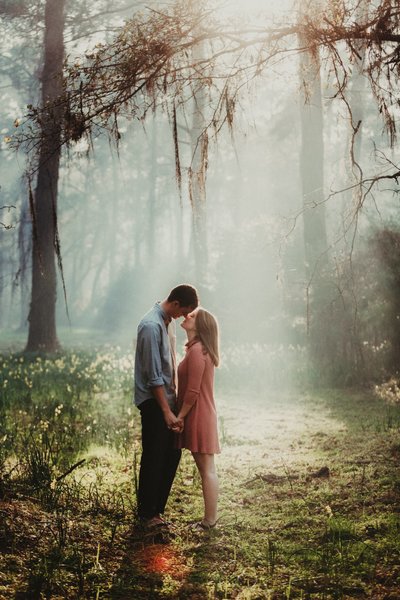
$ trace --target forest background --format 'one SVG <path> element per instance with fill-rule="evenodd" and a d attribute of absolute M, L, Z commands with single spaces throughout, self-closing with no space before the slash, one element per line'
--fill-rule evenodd
<path fill-rule="evenodd" d="M 15 557 L 32 522 L 32 506 L 24 523 L 12 523 L 10 502 L 37 502 L 51 517 L 55 544 L 42 532 L 15 573 L 3 564 L 5 598 L 12 591 L 30 597 L 96 594 L 136 594 L 131 597 L 180 597 L 214 593 L 216 597 L 390 597 L 400 574 L 395 570 L 398 486 L 394 463 L 398 460 L 399 403 L 400 289 L 397 128 L 400 12 L 395 1 L 266 2 L 222 3 L 43 0 L 6 0 L 0 3 L 2 39 L 0 214 L 1 453 L 2 538 L 6 552 Z M 306 407 L 294 437 L 303 438 L 314 410 L 323 416 L 341 408 L 358 453 L 366 439 L 353 433 L 353 425 L 361 419 L 383 455 L 376 491 L 391 486 L 390 502 L 379 496 L 376 506 L 386 525 L 363 523 L 359 532 L 342 517 L 332 521 L 331 499 L 317 499 L 327 514 L 325 541 L 331 553 L 304 557 L 289 576 L 284 567 L 297 552 L 282 545 L 282 561 L 276 558 L 276 540 L 269 535 L 264 557 L 265 575 L 249 574 L 257 559 L 233 544 L 234 529 L 221 543 L 241 554 L 246 577 L 221 579 L 226 563 L 213 579 L 200 560 L 201 581 L 146 569 L 140 555 L 132 580 L 114 578 L 120 567 L 107 563 L 107 577 L 100 574 L 99 558 L 83 559 L 110 530 L 111 548 L 133 517 L 139 438 L 137 416 L 131 412 L 131 370 L 136 326 L 141 316 L 176 284 L 186 281 L 198 287 L 202 304 L 219 317 L 222 361 L 216 384 L 222 400 L 238 393 L 236 409 L 254 395 L 253 411 L 269 407 L 279 423 L 285 410 Z M 272 436 L 271 420 L 260 442 L 255 411 L 247 432 L 232 434 L 237 424 L 226 406 L 219 423 L 226 447 L 261 445 L 245 469 L 267 468 L 260 458 L 266 437 Z M 108 524 L 92 536 L 89 550 L 75 535 L 70 515 L 86 503 L 91 514 L 105 514 Z M 380 532 L 384 545 L 343 564 L 343 537 L 364 547 L 369 526 Z M 120 496 L 112 493 L 116 480 L 103 475 L 124 459 L 129 468 Z M 307 487 L 311 473 L 318 473 L 315 457 L 292 463 L 295 474 Z M 365 463 L 361 493 L 347 509 L 346 518 L 365 513 Z M 257 482 L 278 484 L 293 491 L 292 476 L 286 469 L 279 482 L 264 474 Z M 181 485 L 199 483 L 184 462 Z M 330 483 L 332 467 L 321 473 L 339 499 L 343 490 Z M 96 478 L 87 487 L 75 473 L 96 472 Z M 375 570 L 383 555 L 389 563 L 384 576 Z M 183 536 L 192 556 L 200 547 Z M 182 356 L 184 338 L 178 327 L 178 349 Z M 298 475 L 301 461 L 309 462 L 304 476 Z M 246 525 L 239 538 L 246 543 Z"/>

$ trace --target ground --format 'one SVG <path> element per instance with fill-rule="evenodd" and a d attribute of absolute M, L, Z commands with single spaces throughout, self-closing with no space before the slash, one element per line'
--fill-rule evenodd
<path fill-rule="evenodd" d="M 134 484 L 140 457 L 138 419 L 135 411 L 129 416 L 132 435 L 120 449 L 93 444 L 81 454 L 87 461 L 61 480 L 59 496 L 29 495 L 17 483 L 6 490 L 0 503 L 0 598 L 84 598 L 133 600 L 166 598 L 199 599 L 217 598 L 258 599 L 287 599 L 370 598 L 374 600 L 400 599 L 400 472 L 400 413 L 397 407 L 387 406 L 370 391 L 326 390 L 318 392 L 268 390 L 262 393 L 217 391 L 222 452 L 217 461 L 221 485 L 220 518 L 216 531 L 195 533 L 189 525 L 202 515 L 201 489 L 190 453 L 185 453 L 166 515 L 172 523 L 168 535 L 147 534 L 134 523 Z M 121 415 L 118 424 L 125 426 Z"/>

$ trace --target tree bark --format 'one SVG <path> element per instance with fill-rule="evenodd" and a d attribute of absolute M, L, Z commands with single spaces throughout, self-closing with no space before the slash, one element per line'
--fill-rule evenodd
<path fill-rule="evenodd" d="M 62 92 L 62 70 L 64 55 L 64 41 L 63 37 L 65 0 L 47 0 L 45 8 L 44 63 L 42 78 L 42 103 L 49 106 L 42 123 L 42 138 L 40 150 L 37 183 L 34 198 L 31 198 L 31 207 L 33 226 L 32 265 L 32 292 L 29 317 L 29 332 L 26 351 L 32 352 L 36 351 L 55 352 L 59 347 L 56 331 L 56 277 L 57 217 L 57 201 L 60 155 L 61 155 L 61 109 L 51 104 Z"/>
<path fill-rule="evenodd" d="M 25 195 L 21 209 L 18 236 L 19 266 L 19 275 L 18 275 L 20 295 L 20 316 L 19 331 L 23 331 L 26 329 L 29 310 L 29 275 L 31 268 L 32 240 L 32 225 L 29 212 L 29 204 Z"/>

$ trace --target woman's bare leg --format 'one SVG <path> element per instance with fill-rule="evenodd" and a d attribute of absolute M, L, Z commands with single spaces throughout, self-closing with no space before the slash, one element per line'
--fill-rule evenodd
<path fill-rule="evenodd" d="M 213 454 L 207 454 L 191 452 L 198 468 L 201 477 L 205 511 L 204 512 L 204 520 L 207 524 L 214 525 L 217 520 L 217 508 L 219 488 L 218 476 L 216 472 Z"/>

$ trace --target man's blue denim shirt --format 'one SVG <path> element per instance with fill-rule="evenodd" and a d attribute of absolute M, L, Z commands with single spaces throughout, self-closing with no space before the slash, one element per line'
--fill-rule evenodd
<path fill-rule="evenodd" d="M 176 348 L 171 347 L 170 339 L 172 331 L 168 334 L 165 322 L 168 318 L 158 301 L 151 310 L 143 317 L 138 326 L 135 359 L 134 380 L 134 397 L 135 405 L 138 406 L 146 400 L 153 397 L 151 388 L 157 386 L 164 385 L 166 397 L 171 408 L 175 407 L 174 363 L 172 355 Z M 175 325 L 172 320 L 168 327 L 172 329 Z"/>

